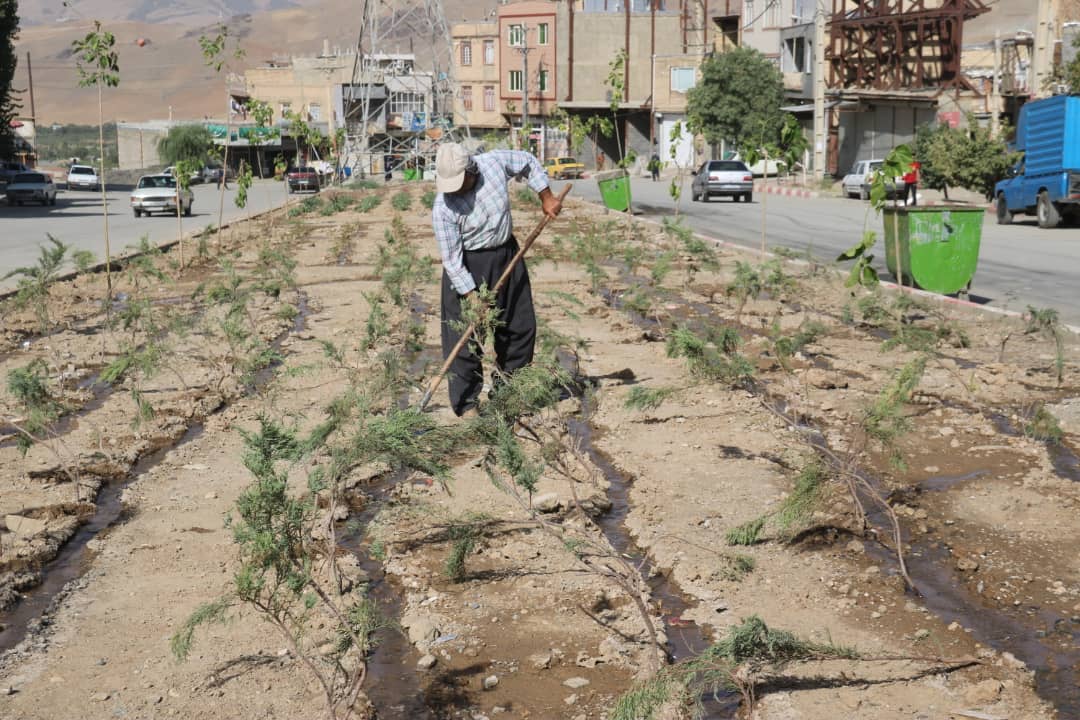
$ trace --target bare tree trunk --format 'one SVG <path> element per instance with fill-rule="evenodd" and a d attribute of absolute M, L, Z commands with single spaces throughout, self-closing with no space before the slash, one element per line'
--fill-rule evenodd
<path fill-rule="evenodd" d="M 180 271 L 185 267 L 182 220 L 181 195 L 181 191 L 179 173 L 176 173 L 175 181 L 176 197 L 176 213 L 178 224 L 178 238 Z"/>
<path fill-rule="evenodd" d="M 227 92 L 227 98 L 225 120 L 226 129 L 224 150 L 222 162 L 222 175 L 219 187 L 220 191 L 219 196 L 219 218 L 216 236 L 216 254 L 220 254 L 225 189 L 227 182 L 228 153 L 231 136 L 231 98 Z"/>
<path fill-rule="evenodd" d="M 103 134 L 103 107 L 101 82 L 99 77 L 97 82 L 99 113 L 99 153 L 101 161 L 100 190 L 101 188 L 104 228 L 104 237 L 106 261 L 106 271 L 107 291 L 106 304 L 107 312 L 111 311 L 112 292 L 111 271 L 111 255 L 109 231 L 106 181 L 104 145 Z"/>

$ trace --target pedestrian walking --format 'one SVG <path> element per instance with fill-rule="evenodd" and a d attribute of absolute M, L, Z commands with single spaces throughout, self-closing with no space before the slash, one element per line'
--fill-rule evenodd
<path fill-rule="evenodd" d="M 218 176 L 218 180 L 217 185 L 220 189 L 223 185 L 225 189 L 229 189 L 228 183 L 227 172 L 227 166 L 223 166 L 220 170 Z"/>
<path fill-rule="evenodd" d="M 921 164 L 917 161 L 913 161 L 908 172 L 903 175 L 903 180 L 905 184 L 904 193 L 904 204 L 907 205 L 917 206 L 917 187 L 919 179 L 919 172 L 921 168 Z"/>
<path fill-rule="evenodd" d="M 661 164 L 661 162 L 658 154 L 654 152 L 648 164 L 648 167 L 651 173 L 652 180 L 655 182 L 659 179 L 659 175 Z"/>
<path fill-rule="evenodd" d="M 544 214 L 553 218 L 559 214 L 562 204 L 550 190 L 547 176 L 536 157 L 525 151 L 500 150 L 472 155 L 459 143 L 440 146 L 436 158 L 436 197 L 432 212 L 433 227 L 443 261 L 441 300 L 441 335 L 444 358 L 448 357 L 461 337 L 463 309 L 472 317 L 483 317 L 485 313 L 498 312 L 499 323 L 494 332 L 495 364 L 498 373 L 510 374 L 532 362 L 536 332 L 536 323 L 528 272 L 523 261 L 516 266 L 490 308 L 483 306 L 477 289 L 482 285 L 493 288 L 519 248 L 512 229 L 509 179 L 522 178 L 539 196 Z M 451 407 L 456 415 L 475 415 L 484 375 L 478 344 L 469 342 L 450 365 L 448 383 Z"/>

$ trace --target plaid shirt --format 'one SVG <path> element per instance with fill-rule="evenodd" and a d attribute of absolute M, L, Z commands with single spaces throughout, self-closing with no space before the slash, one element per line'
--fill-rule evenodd
<path fill-rule="evenodd" d="M 476 288 L 475 281 L 463 263 L 463 251 L 481 250 L 499 247 L 508 241 L 512 232 L 509 192 L 509 180 L 515 177 L 527 180 L 529 187 L 538 193 L 549 187 L 547 174 L 534 155 L 524 151 L 498 150 L 474 156 L 479 175 L 473 190 L 461 195 L 440 193 L 435 200 L 432 213 L 434 233 L 438 241 L 445 271 L 458 294 L 463 295 Z"/>

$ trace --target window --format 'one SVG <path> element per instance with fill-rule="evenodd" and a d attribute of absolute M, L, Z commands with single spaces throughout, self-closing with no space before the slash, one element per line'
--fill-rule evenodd
<path fill-rule="evenodd" d="M 754 0 L 744 0 L 743 7 L 743 30 L 752 32 L 756 17 Z"/>
<path fill-rule="evenodd" d="M 391 92 L 389 100 L 389 112 L 392 114 L 399 114 L 407 112 L 425 112 L 424 99 L 424 95 L 418 93 L 400 92 Z"/>
<path fill-rule="evenodd" d="M 462 41 L 460 48 L 461 65 L 466 66 L 470 66 L 472 63 L 472 50 L 471 41 Z"/>
<path fill-rule="evenodd" d="M 548 88 L 548 70 L 544 69 L 540 69 L 538 76 L 539 92 L 543 93 L 547 92 Z"/>
<path fill-rule="evenodd" d="M 773 28 L 781 26 L 781 0 L 764 0 L 768 3 L 765 9 L 764 22 L 764 27 L 769 28 Z"/>
<path fill-rule="evenodd" d="M 462 85 L 462 99 L 463 109 L 470 112 L 473 108 L 472 86 L 468 85 Z"/>
<path fill-rule="evenodd" d="M 805 72 L 810 73 L 810 63 L 807 61 L 811 54 L 808 52 L 809 43 L 802 37 L 784 39 L 784 51 L 782 61 L 782 71 L 786 73 Z"/>
<path fill-rule="evenodd" d="M 321 120 L 321 108 L 320 104 L 316 103 L 310 103 L 309 106 L 309 114 L 311 121 L 317 122 Z"/>
<path fill-rule="evenodd" d="M 685 92 L 694 87 L 696 83 L 695 70 L 693 67 L 673 67 L 671 70 L 671 91 L 676 92 Z"/>
<path fill-rule="evenodd" d="M 509 33 L 508 44 L 513 47 L 520 47 L 525 45 L 525 27 L 519 24 L 509 25 Z"/>
<path fill-rule="evenodd" d="M 495 108 L 495 90 L 494 86 L 484 86 L 484 98 L 483 100 L 485 112 L 494 112 Z"/>
<path fill-rule="evenodd" d="M 281 102 L 280 107 L 280 113 L 283 119 L 291 112 L 291 102 Z"/>
<path fill-rule="evenodd" d="M 584 6 L 583 11 L 588 13 L 595 12 L 624 13 L 626 2 L 629 1 L 631 11 L 635 13 L 642 13 L 649 12 L 651 8 L 651 0 L 584 0 Z M 658 0 L 656 11 L 663 12 L 667 11 L 665 0 Z"/>
<path fill-rule="evenodd" d="M 549 23 L 540 23 L 538 27 L 538 45 L 549 45 Z"/>
<path fill-rule="evenodd" d="M 493 40 L 485 40 L 483 49 L 484 55 L 483 61 L 485 65 L 494 65 L 495 61 L 495 45 Z"/>
<path fill-rule="evenodd" d="M 522 71 L 518 70 L 511 70 L 509 73 L 509 90 L 519 92 L 522 90 L 523 81 Z"/>

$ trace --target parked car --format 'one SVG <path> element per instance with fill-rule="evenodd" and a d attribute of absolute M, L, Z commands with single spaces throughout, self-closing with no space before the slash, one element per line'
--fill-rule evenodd
<path fill-rule="evenodd" d="M 1015 214 L 1035 214 L 1040 228 L 1055 228 L 1063 219 L 1080 220 L 1080 97 L 1061 95 L 1029 102 L 1021 107 L 1013 149 L 1024 153 L 1023 158 L 1006 179 L 997 183 L 994 190 L 998 224 L 1009 224 Z"/>
<path fill-rule="evenodd" d="M 149 215 L 154 212 L 176 214 L 178 193 L 174 176 L 162 174 L 141 176 L 131 196 L 131 203 L 134 215 L 137 219 L 144 214 Z M 181 210 L 185 216 L 190 216 L 192 211 L 193 193 L 188 189 L 180 189 L 179 194 L 179 199 Z"/>
<path fill-rule="evenodd" d="M 11 182 L 15 176 L 21 173 L 30 172 L 31 169 L 22 163 L 11 161 L 0 161 L 0 184 L 7 184 Z"/>
<path fill-rule="evenodd" d="M 320 181 L 319 176 L 315 169 L 309 166 L 304 166 L 288 170 L 286 174 L 287 189 L 289 193 L 297 192 L 303 190 L 318 192 L 320 188 Z"/>
<path fill-rule="evenodd" d="M 43 205 L 56 205 L 56 187 L 50 174 L 38 172 L 26 172 L 16 175 L 5 189 L 8 205 L 22 205 L 27 202 L 39 202 Z"/>
<path fill-rule="evenodd" d="M 549 158 L 544 162 L 544 167 L 550 177 L 558 179 L 565 178 L 580 178 L 585 170 L 585 166 L 572 157 L 558 157 L 556 158 Z"/>
<path fill-rule="evenodd" d="M 100 179 L 95 168 L 85 165 L 76 165 L 70 166 L 66 181 L 66 185 L 69 190 L 81 188 L 88 190 L 100 190 Z"/>
<path fill-rule="evenodd" d="M 208 165 L 203 168 L 201 175 L 202 180 L 208 183 L 219 183 L 223 173 L 227 180 L 231 180 L 235 178 L 236 174 L 235 170 L 231 167 L 224 168 L 219 165 Z"/>
<path fill-rule="evenodd" d="M 204 178 L 201 170 L 191 171 L 189 175 L 189 184 L 198 184 L 203 182 Z M 172 177 L 175 176 L 175 166 L 168 166 L 163 170 L 161 174 Z"/>
<path fill-rule="evenodd" d="M 702 164 L 692 181 L 691 196 L 693 201 L 701 200 L 707 202 L 714 196 L 721 197 L 725 196 L 732 197 L 734 201 L 752 202 L 753 193 L 753 174 L 744 162 L 734 160 L 712 160 Z"/>
<path fill-rule="evenodd" d="M 844 176 L 841 184 L 843 194 L 847 197 L 857 197 L 862 200 L 868 200 L 870 196 L 870 187 L 874 173 L 883 166 L 884 160 L 873 159 L 856 162 L 849 173 Z M 887 196 L 891 197 L 903 193 L 906 185 L 902 178 L 896 178 L 895 183 L 890 182 L 886 184 Z"/>

